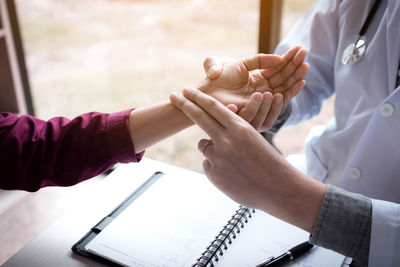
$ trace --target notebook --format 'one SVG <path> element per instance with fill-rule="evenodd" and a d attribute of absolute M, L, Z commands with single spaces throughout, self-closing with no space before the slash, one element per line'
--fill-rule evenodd
<path fill-rule="evenodd" d="M 163 172 L 157 171 L 128 199 L 132 199 L 118 215 L 113 217 L 100 232 L 84 246 L 89 253 L 124 266 L 254 266 L 269 257 L 279 255 L 296 245 L 308 239 L 308 233 L 275 218 L 261 211 L 242 206 L 232 200 L 216 189 L 204 175 L 185 170 L 173 168 Z M 286 266 L 340 266 L 343 260 L 343 256 L 334 252 L 314 246 L 306 255 Z"/>

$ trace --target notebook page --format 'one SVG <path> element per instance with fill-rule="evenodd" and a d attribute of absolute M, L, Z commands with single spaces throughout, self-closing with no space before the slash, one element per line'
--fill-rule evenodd
<path fill-rule="evenodd" d="M 218 191 L 208 180 L 205 176 L 192 173 L 188 175 L 184 173 L 168 174 L 164 175 L 137 199 L 85 247 L 91 252 L 127 266 L 188 266 L 192 265 L 240 206 Z"/>
<path fill-rule="evenodd" d="M 270 256 L 279 256 L 291 248 L 303 242 L 308 240 L 309 234 L 302 230 L 273 217 L 257 209 L 253 216 L 249 219 L 249 223 L 241 230 L 236 243 L 227 249 L 216 266 L 255 266 Z M 285 265 L 286 266 L 340 266 L 344 258 L 344 256 L 329 250 L 318 247 L 313 247 L 307 254 L 297 260 Z"/>

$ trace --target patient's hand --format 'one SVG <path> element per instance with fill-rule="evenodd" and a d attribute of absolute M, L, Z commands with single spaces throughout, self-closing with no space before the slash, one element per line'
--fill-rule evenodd
<path fill-rule="evenodd" d="M 255 92 L 269 92 L 273 94 L 278 93 L 283 94 L 283 107 L 304 87 L 305 83 L 303 79 L 309 68 L 308 64 L 304 62 L 307 51 L 297 46 L 290 50 L 282 57 L 276 55 L 260 54 L 250 58 L 241 59 L 221 58 L 207 58 L 204 62 L 204 68 L 208 77 L 198 89 L 214 97 L 224 104 L 235 104 L 239 110 L 243 108 L 250 97 Z"/>

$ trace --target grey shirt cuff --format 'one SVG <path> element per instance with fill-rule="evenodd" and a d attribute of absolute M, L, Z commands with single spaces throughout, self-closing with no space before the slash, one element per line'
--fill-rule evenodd
<path fill-rule="evenodd" d="M 349 192 L 331 185 L 327 185 L 327 189 L 320 213 L 313 231 L 310 236 L 309 242 L 316 245 L 333 250 L 351 258 L 359 264 L 364 265 L 368 264 L 369 249 L 371 234 L 372 212 L 372 203 L 371 199 L 361 195 Z"/>

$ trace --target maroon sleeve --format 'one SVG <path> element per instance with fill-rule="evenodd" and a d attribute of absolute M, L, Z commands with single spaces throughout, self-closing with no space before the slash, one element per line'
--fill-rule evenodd
<path fill-rule="evenodd" d="M 97 175 L 105 171 L 117 163 L 138 162 L 144 153 L 136 154 L 130 137 L 128 123 L 131 109 L 111 114 L 106 114 L 93 112 L 81 115 L 71 120 L 62 117 L 58 117 L 45 121 L 27 115 L 19 117 L 10 113 L 0 113 L 0 189 L 20 189 L 30 191 L 36 191 L 42 187 L 54 185 L 63 186 L 73 185 Z"/>

